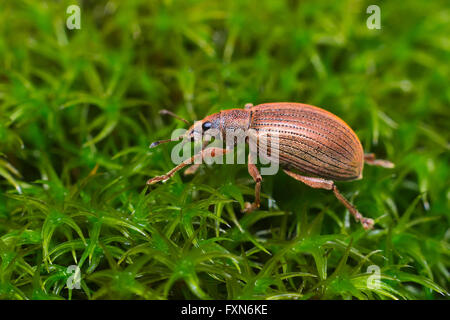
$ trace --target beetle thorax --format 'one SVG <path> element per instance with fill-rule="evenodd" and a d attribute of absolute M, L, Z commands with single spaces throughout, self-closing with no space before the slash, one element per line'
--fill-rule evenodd
<path fill-rule="evenodd" d="M 220 112 L 221 126 L 221 130 L 224 135 L 228 130 L 241 130 L 245 132 L 249 129 L 250 123 L 250 111 L 241 109 L 233 109 L 229 110 L 225 110 Z"/>
<path fill-rule="evenodd" d="M 221 129 L 222 137 L 226 141 L 227 147 L 231 147 L 236 144 L 240 141 L 242 142 L 246 141 L 246 136 L 250 125 L 251 113 L 249 110 L 237 109 L 232 109 L 230 110 L 225 110 L 220 112 Z"/>

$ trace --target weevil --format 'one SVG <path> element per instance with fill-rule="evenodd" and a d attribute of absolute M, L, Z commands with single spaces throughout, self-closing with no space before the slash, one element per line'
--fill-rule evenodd
<path fill-rule="evenodd" d="M 238 129 L 256 135 L 271 133 L 278 136 L 277 148 L 279 165 L 287 175 L 313 188 L 331 190 L 337 198 L 362 225 L 366 229 L 373 228 L 374 221 L 363 216 L 338 190 L 335 181 L 349 181 L 362 179 L 364 163 L 389 168 L 394 167 L 393 163 L 386 160 L 376 159 L 374 154 L 365 154 L 360 140 L 351 128 L 341 119 L 335 115 L 321 108 L 310 105 L 299 103 L 280 102 L 255 105 L 246 104 L 244 109 L 234 109 L 224 110 L 206 117 L 197 124 L 190 127 L 182 138 L 191 141 L 198 135 L 202 137 L 208 130 L 215 129 L 225 135 L 228 129 Z M 169 179 L 179 170 L 205 157 L 222 155 L 232 150 L 234 146 L 234 142 L 225 149 L 217 148 L 211 148 L 203 149 L 165 174 L 148 180 L 146 184 L 152 184 Z M 248 171 L 255 182 L 255 201 L 251 204 L 247 203 L 244 212 L 250 212 L 259 208 L 262 177 L 254 161 L 249 153 L 248 166 Z M 153 143 L 150 147 L 154 147 L 161 143 L 177 140 L 162 140 Z M 199 166 L 195 164 L 186 171 L 193 173 Z M 168 111 L 162 111 L 189 123 L 185 120 Z"/>

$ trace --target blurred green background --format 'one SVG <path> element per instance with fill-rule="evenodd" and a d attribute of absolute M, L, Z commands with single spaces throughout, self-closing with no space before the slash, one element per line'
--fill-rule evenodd
<path fill-rule="evenodd" d="M 450 92 L 450 9 L 445 1 L 278 1 L 274 0 L 228 1 L 171 0 L 163 1 L 0 1 L 0 299 L 447 299 L 449 287 L 450 188 L 449 155 Z M 146 179 L 166 172 L 174 166 L 170 159 L 171 144 L 148 150 L 149 142 L 166 138 L 184 123 L 158 115 L 160 109 L 169 109 L 192 121 L 223 109 L 274 101 L 302 102 L 323 107 L 344 119 L 358 134 L 366 151 L 395 162 L 395 170 L 366 167 L 363 180 L 337 185 L 363 214 L 376 220 L 375 230 L 365 232 L 329 191 L 311 189 L 282 174 L 264 177 L 262 209 L 247 215 L 239 212 L 245 201 L 252 201 L 254 185 L 245 165 L 203 165 L 197 174 L 188 177 L 178 174 L 166 183 L 145 188 Z M 77 3 L 81 9 L 81 29 L 66 29 L 67 7 Z M 381 8 L 381 30 L 366 27 L 367 7 L 374 4 Z M 77 265 L 81 273 L 80 289 L 69 289 L 75 274 L 67 267 Z"/>

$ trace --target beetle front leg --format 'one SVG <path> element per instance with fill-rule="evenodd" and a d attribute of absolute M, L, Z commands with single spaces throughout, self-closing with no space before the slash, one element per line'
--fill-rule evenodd
<path fill-rule="evenodd" d="M 200 166 L 200 164 L 194 164 L 192 165 L 184 171 L 184 175 L 186 176 L 188 175 L 192 175 L 196 173 Z"/>
<path fill-rule="evenodd" d="M 260 173 L 258 169 L 254 163 L 251 154 L 251 152 L 248 157 L 248 169 L 249 173 L 252 177 L 256 183 L 255 186 L 255 201 L 251 204 L 247 202 L 245 203 L 245 207 L 242 212 L 249 213 L 260 207 L 260 194 L 262 178 Z"/>
<path fill-rule="evenodd" d="M 201 164 L 194 164 L 192 165 L 184 171 L 184 175 L 186 176 L 188 175 L 192 175 L 196 173 L 199 168 Z M 206 149 L 207 145 L 208 145 L 209 141 L 204 141 L 202 144 L 202 150 Z"/>
<path fill-rule="evenodd" d="M 305 176 L 300 175 L 287 170 L 284 170 L 285 173 L 297 180 L 300 181 L 313 188 L 317 188 L 329 190 L 333 191 L 336 197 L 350 212 L 354 216 L 357 221 L 360 221 L 365 230 L 372 229 L 374 223 L 373 219 L 367 218 L 361 215 L 361 214 L 338 190 L 336 186 L 333 181 L 324 179 Z"/>
<path fill-rule="evenodd" d="M 207 157 L 214 157 L 222 155 L 230 151 L 231 150 L 216 148 L 209 148 L 203 150 L 197 154 L 188 159 L 187 159 L 175 167 L 164 175 L 155 177 L 148 180 L 147 183 L 149 185 L 156 183 L 160 181 L 165 181 L 171 178 L 176 172 L 189 165 L 197 161 L 205 159 Z"/>
<path fill-rule="evenodd" d="M 375 154 L 373 153 L 367 153 L 369 154 L 364 154 L 364 160 L 367 164 L 371 165 L 378 166 L 386 168 L 394 168 L 395 165 L 391 162 L 387 160 L 380 159 L 376 159 Z"/>

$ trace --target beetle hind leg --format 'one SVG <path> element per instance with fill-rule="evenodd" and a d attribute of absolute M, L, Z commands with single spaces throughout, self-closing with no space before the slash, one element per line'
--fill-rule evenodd
<path fill-rule="evenodd" d="M 373 228 L 374 220 L 369 218 L 365 218 L 339 191 L 333 181 L 324 179 L 305 176 L 300 175 L 284 169 L 284 172 L 295 179 L 304 183 L 309 186 L 313 188 L 317 188 L 329 190 L 332 190 L 336 197 L 349 211 L 353 215 L 357 221 L 359 221 L 366 230 Z"/>
<path fill-rule="evenodd" d="M 380 159 L 376 159 L 376 157 L 374 153 L 367 153 L 369 154 L 364 154 L 364 162 L 370 165 L 378 166 L 386 168 L 394 168 L 395 164 L 387 160 Z"/>

